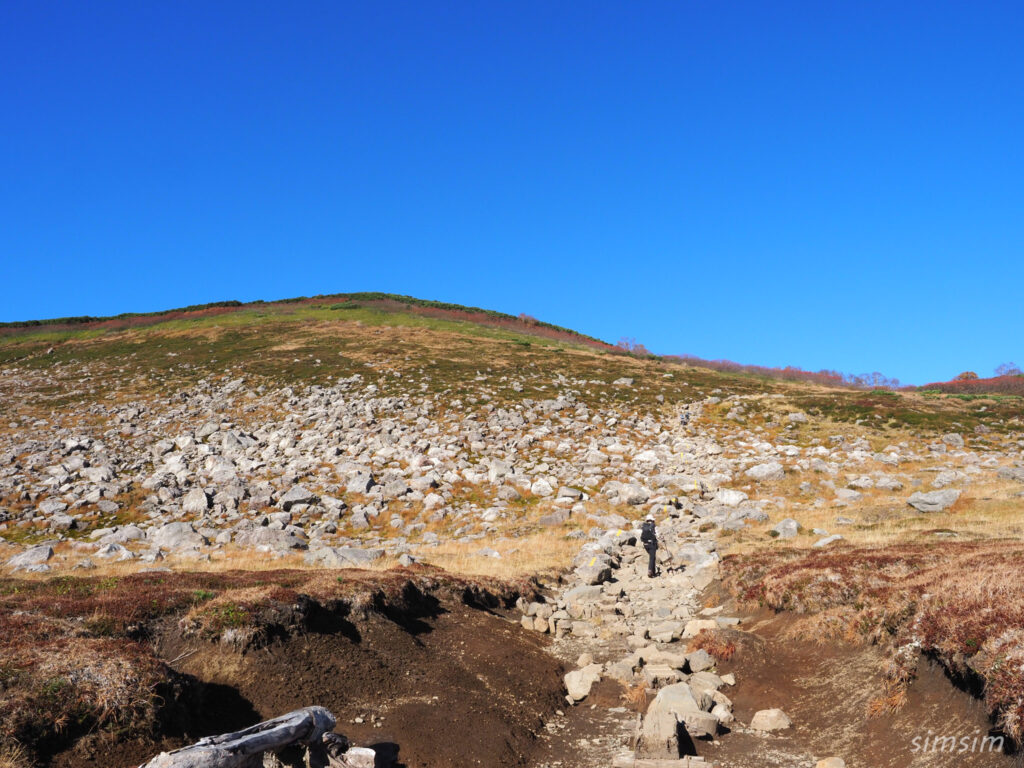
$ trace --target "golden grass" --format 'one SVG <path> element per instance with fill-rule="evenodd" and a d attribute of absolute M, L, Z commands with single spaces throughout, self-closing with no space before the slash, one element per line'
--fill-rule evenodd
<path fill-rule="evenodd" d="M 562 529 L 536 533 L 518 538 L 483 538 L 470 542 L 445 542 L 435 547 L 422 547 L 414 553 L 418 559 L 453 573 L 506 579 L 558 571 L 568 567 L 581 546 L 580 540 L 566 538 Z M 500 553 L 500 558 L 489 557 L 478 554 L 486 546 Z"/>
<path fill-rule="evenodd" d="M 29 768 L 32 764 L 28 751 L 20 744 L 16 742 L 0 743 L 0 768 Z"/>
<path fill-rule="evenodd" d="M 821 537 L 810 532 L 815 528 L 842 535 L 847 543 L 859 546 L 876 546 L 909 541 L 938 541 L 945 537 L 963 540 L 1024 538 L 1024 499 L 1017 496 L 1021 489 L 1020 483 L 993 479 L 977 480 L 967 485 L 956 483 L 949 487 L 963 490 L 960 499 L 950 508 L 942 512 L 921 513 L 908 505 L 907 500 L 913 492 L 934 490 L 928 482 L 935 474 L 915 472 L 915 468 L 904 465 L 891 474 L 916 474 L 925 481 L 919 488 L 905 486 L 901 491 L 862 490 L 863 498 L 845 505 L 837 505 L 832 498 L 801 493 L 797 486 L 806 479 L 816 484 L 825 477 L 814 473 L 790 473 L 782 481 L 753 489 L 752 497 L 780 497 L 799 500 L 808 506 L 789 505 L 783 508 L 769 508 L 770 521 L 750 525 L 743 531 L 722 538 L 722 549 L 732 554 L 748 553 L 767 548 L 788 549 L 807 549 Z M 791 517 L 801 524 L 803 531 L 795 539 L 779 540 L 769 537 L 769 532 L 783 517 Z M 839 525 L 835 522 L 840 516 L 853 520 L 853 524 Z M 809 506 L 817 498 L 824 498 L 825 503 L 819 507 Z M 837 486 L 842 484 L 843 474 L 835 478 Z M 819 489 L 830 495 L 830 489 Z"/>

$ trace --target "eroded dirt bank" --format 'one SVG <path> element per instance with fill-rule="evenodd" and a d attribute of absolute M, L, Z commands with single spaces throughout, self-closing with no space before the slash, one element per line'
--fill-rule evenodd
<path fill-rule="evenodd" d="M 886 658 L 876 647 L 791 638 L 793 616 L 766 612 L 744 619 L 744 633 L 731 633 L 739 650 L 730 662 L 720 662 L 721 672 L 734 672 L 738 684 L 729 691 L 738 723 L 749 723 L 756 711 L 776 707 L 792 717 L 793 727 L 766 737 L 738 726 L 702 752 L 725 768 L 788 768 L 799 765 L 811 765 L 828 756 L 842 756 L 848 768 L 946 768 L 953 766 L 994 768 L 1019 764 L 1013 756 L 982 746 L 981 740 L 993 732 L 983 702 L 953 684 L 939 665 L 923 661 L 908 690 L 906 704 L 893 712 L 870 713 L 882 689 Z M 935 739 L 956 739 L 956 748 Z M 966 736 L 968 748 L 962 751 L 960 740 Z"/>
<path fill-rule="evenodd" d="M 130 730 L 88 727 L 75 734 L 76 723 L 69 721 L 63 737 L 40 742 L 39 757 L 55 768 L 135 766 L 163 750 L 190 743 L 203 736 L 238 729 L 314 702 L 330 709 L 338 718 L 338 729 L 358 745 L 377 746 L 407 768 L 523 765 L 540 728 L 562 703 L 562 664 L 545 650 L 546 638 L 524 632 L 505 614 L 518 595 L 518 586 L 482 585 L 436 573 L 407 573 L 397 570 L 379 574 L 343 572 L 317 573 L 318 582 L 285 590 L 247 574 L 242 591 L 224 589 L 215 598 L 195 587 L 193 574 L 186 586 L 208 600 L 200 606 L 163 616 L 132 631 L 149 635 L 141 643 L 167 665 L 147 722 L 135 722 Z M 314 597 L 297 590 L 318 586 L 322 593 Z M 159 577 L 169 583 L 183 577 L 168 573 Z M 140 589 L 135 599 L 147 602 L 147 595 Z"/>

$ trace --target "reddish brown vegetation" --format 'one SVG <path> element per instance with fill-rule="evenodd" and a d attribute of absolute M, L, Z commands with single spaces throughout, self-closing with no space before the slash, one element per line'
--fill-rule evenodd
<path fill-rule="evenodd" d="M 771 367 L 752 365 L 746 365 L 723 359 L 715 360 L 708 360 L 689 355 L 667 355 L 667 359 L 676 360 L 691 365 L 708 368 L 722 372 L 747 374 L 779 380 L 808 382 L 826 386 L 839 387 L 877 388 L 895 389 L 901 385 L 898 379 L 889 378 L 878 372 L 863 374 L 844 374 L 833 370 L 809 371 L 794 366 L 778 367 Z"/>
<path fill-rule="evenodd" d="M 1019 742 L 1024 731 L 1024 584 L 1018 579 L 1024 544 L 1016 540 L 835 550 L 828 552 L 774 551 L 725 558 L 726 585 L 741 601 L 807 615 L 816 637 L 866 639 L 887 646 L 892 654 L 885 693 L 879 703 L 878 710 L 900 704 L 921 652 L 934 656 L 956 676 L 983 679 L 986 703 L 1004 731 Z"/>
<path fill-rule="evenodd" d="M 704 630 L 700 631 L 688 646 L 688 652 L 703 650 L 720 662 L 726 662 L 732 659 L 737 650 L 736 643 L 724 636 L 720 630 Z"/>
<path fill-rule="evenodd" d="M 962 379 L 958 377 L 952 381 L 945 382 L 931 383 L 920 388 L 923 390 L 935 390 L 952 394 L 998 394 L 1024 396 L 1024 376 L 1018 375 L 1007 375 L 988 378 Z"/>

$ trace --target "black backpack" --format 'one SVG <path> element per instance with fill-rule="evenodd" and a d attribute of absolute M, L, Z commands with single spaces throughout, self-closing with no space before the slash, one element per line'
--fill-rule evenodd
<path fill-rule="evenodd" d="M 655 524 L 651 521 L 645 521 L 642 526 L 641 533 L 641 542 L 646 545 L 650 545 L 656 541 L 655 530 Z"/>

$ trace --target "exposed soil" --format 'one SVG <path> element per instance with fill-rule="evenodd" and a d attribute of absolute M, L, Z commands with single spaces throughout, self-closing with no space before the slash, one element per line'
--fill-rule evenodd
<path fill-rule="evenodd" d="M 738 685 L 725 691 L 732 701 L 738 722 L 747 724 L 757 710 L 778 707 L 792 718 L 794 727 L 777 735 L 763 736 L 738 728 L 701 751 L 705 756 L 731 768 L 761 768 L 809 764 L 829 756 L 842 756 L 849 768 L 944 768 L 951 765 L 982 768 L 1016 764 L 1014 758 L 989 751 L 959 751 L 961 736 L 973 744 L 989 734 L 990 722 L 980 700 L 953 685 L 938 665 L 923 661 L 918 677 L 910 687 L 908 703 L 895 713 L 869 717 L 868 705 L 881 692 L 882 655 L 876 648 L 797 641 L 783 636 L 794 616 L 765 613 L 751 620 L 745 628 L 763 642 L 745 642 L 731 664 L 721 664 L 722 671 L 735 671 Z M 935 736 L 957 738 L 957 753 L 930 749 Z"/>
<path fill-rule="evenodd" d="M 562 703 L 562 665 L 544 650 L 544 637 L 521 631 L 518 625 L 495 613 L 453 602 L 413 614 L 387 616 L 377 612 L 356 623 L 325 613 L 306 633 L 281 639 L 267 647 L 246 652 L 203 641 L 183 641 L 177 632 L 169 629 L 157 645 L 166 660 L 183 656 L 173 667 L 204 682 L 165 713 L 165 738 L 160 742 L 149 741 L 115 745 L 85 738 L 73 749 L 55 757 L 51 765 L 70 768 L 134 766 L 164 749 L 190 742 L 203 735 L 230 731 L 313 703 L 326 707 L 337 716 L 338 730 L 358 745 L 376 745 L 397 755 L 399 765 L 408 767 L 521 766 L 544 722 Z"/>

